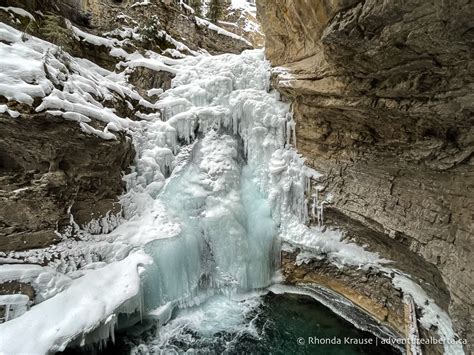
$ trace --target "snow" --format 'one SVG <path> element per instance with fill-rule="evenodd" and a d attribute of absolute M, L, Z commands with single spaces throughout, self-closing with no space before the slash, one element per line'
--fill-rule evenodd
<path fill-rule="evenodd" d="M 131 7 L 131 8 L 139 6 L 146 6 L 151 4 L 150 0 L 144 0 L 140 2 L 135 2 Z"/>
<path fill-rule="evenodd" d="M 107 326 L 121 307 L 125 307 L 124 311 L 130 313 L 141 311 L 139 266 L 151 263 L 150 258 L 143 253 L 134 253 L 121 261 L 115 262 L 96 270 L 91 270 L 83 276 L 73 281 L 66 290 L 47 300 L 33 307 L 22 316 L 0 325 L 0 350 L 6 354 L 18 354 L 22 353 L 41 354 L 63 351 L 69 342 L 79 337 L 85 337 L 85 334 L 90 333 L 102 326 L 108 329 L 104 336 L 108 337 L 113 330 L 113 326 Z M 14 341 L 21 333 L 23 341 L 15 341 Z M 134 300 L 132 307 L 130 307 L 130 300 Z M 24 341 L 36 339 L 38 341 Z M 108 297 L 104 298 L 105 293 Z"/>
<path fill-rule="evenodd" d="M 28 296 L 20 294 L 13 294 L 11 295 L 0 295 L 0 304 L 5 305 L 16 305 L 27 304 L 29 300 Z"/>
<path fill-rule="evenodd" d="M 261 31 L 260 23 L 257 19 L 257 11 L 255 3 L 256 2 L 252 2 L 244 0 L 232 0 L 231 5 L 228 10 L 231 16 L 236 12 L 240 13 L 240 17 L 236 22 L 243 23 L 242 30 L 248 33 L 254 32 L 259 33 L 263 36 L 264 35 Z M 236 24 L 229 23 L 231 26 Z"/>
<path fill-rule="evenodd" d="M 24 45 L 21 40 L 21 33 L 0 22 L 0 94 L 8 99 L 31 105 L 36 97 L 42 97 L 48 94 L 52 91 L 53 87 L 52 83 L 47 79 L 43 67 L 43 58 L 44 52 L 42 51 L 45 47 L 41 48 L 45 42 L 36 41 L 30 45 Z M 15 42 L 10 45 L 6 44 L 10 42 Z M 55 62 L 51 65 L 60 64 Z M 42 46 L 39 49 L 36 45 Z"/>
<path fill-rule="evenodd" d="M 317 256 L 325 256 L 334 264 L 339 266 L 346 265 L 356 266 L 365 269 L 390 262 L 389 260 L 380 258 L 378 254 L 370 252 L 355 244 L 342 240 L 342 233 L 337 230 L 333 230 L 329 229 L 323 232 L 320 227 L 309 227 L 301 223 L 295 218 L 287 222 L 282 231 L 282 236 L 283 240 L 288 241 L 307 250 L 311 251 L 312 255 Z"/>
<path fill-rule="evenodd" d="M 111 39 L 99 36 L 94 35 L 86 32 L 74 26 L 70 25 L 70 27 L 75 35 L 84 41 L 97 46 L 103 46 L 111 48 L 114 48 L 121 45 L 121 42 L 116 39 Z"/>
<path fill-rule="evenodd" d="M 206 27 L 211 30 L 217 32 L 218 34 L 233 38 L 244 42 L 250 46 L 252 46 L 252 44 L 247 40 L 241 36 L 239 36 L 222 28 L 217 26 L 209 21 L 198 17 L 195 17 L 197 25 L 201 27 Z"/>
<path fill-rule="evenodd" d="M 0 6 L 0 10 L 7 11 L 5 12 L 10 12 L 23 17 L 28 17 L 30 20 L 35 21 L 36 21 L 33 15 L 31 14 L 27 11 L 21 8 L 17 7 L 6 7 Z"/>
<path fill-rule="evenodd" d="M 154 88 L 156 89 L 151 89 L 147 91 L 147 95 L 151 97 L 153 96 L 157 96 L 162 94 L 163 93 L 163 89 L 159 88 L 159 89 Z"/>
<path fill-rule="evenodd" d="M 140 59 L 135 59 L 124 63 L 124 65 L 130 68 L 143 67 L 156 71 L 165 71 L 174 74 L 176 74 L 176 70 L 169 66 L 155 59 L 147 58 L 138 58 Z"/>
<path fill-rule="evenodd" d="M 203 49 L 198 50 L 200 51 L 195 51 L 191 49 L 187 46 L 181 42 L 175 39 L 165 31 L 162 30 L 158 31 L 158 36 L 160 36 L 164 37 L 164 39 L 170 43 L 175 46 L 175 47 L 178 52 L 183 52 L 186 54 L 194 55 L 196 56 L 202 54 L 209 54 Z M 175 53 L 176 56 L 176 52 L 172 52 Z"/>
<path fill-rule="evenodd" d="M 20 116 L 20 113 L 14 110 L 10 110 L 7 105 L 0 105 L 0 113 L 5 113 L 5 112 L 9 114 L 12 118 L 16 118 Z"/>
<path fill-rule="evenodd" d="M 35 292 L 35 302 L 40 303 L 54 296 L 62 291 L 70 285 L 71 278 L 48 267 L 43 267 L 38 265 L 22 264 L 6 264 L 4 265 L 0 265 L 0 283 L 17 280 L 19 282 L 31 284 Z"/>
<path fill-rule="evenodd" d="M 46 111 L 52 115 L 61 116 L 68 120 L 77 121 L 82 131 L 88 134 L 93 134 L 105 139 L 116 139 L 114 132 L 131 129 L 136 123 L 125 117 L 120 117 L 104 105 L 104 102 L 127 98 L 131 101 L 138 101 L 146 106 L 151 104 L 142 98 L 126 81 L 125 73 L 112 73 L 85 59 L 74 58 L 62 51 L 56 46 L 31 36 L 24 43 L 21 32 L 7 25 L 0 22 L 0 94 L 8 99 L 32 106 L 37 98 L 42 99 L 40 104 L 34 109 L 38 112 Z M 0 105 L 0 112 L 6 112 L 13 117 L 18 117 L 20 113 L 9 109 L 4 105 Z M 90 124 L 91 120 L 101 121 L 105 126 L 103 130 L 99 130 Z"/>
<path fill-rule="evenodd" d="M 251 2 L 246 0 L 232 0 L 230 8 L 248 12 L 254 16 L 256 16 L 256 12 L 257 12 L 256 8 L 255 1 Z"/>

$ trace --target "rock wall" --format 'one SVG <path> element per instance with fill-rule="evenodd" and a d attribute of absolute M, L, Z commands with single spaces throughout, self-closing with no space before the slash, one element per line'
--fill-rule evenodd
<path fill-rule="evenodd" d="M 474 14 L 474 4 L 469 1 L 435 1 L 321 0 L 259 0 L 257 4 L 263 29 L 266 35 L 266 53 L 273 65 L 287 67 L 290 73 L 276 76 L 274 84 L 292 104 L 296 122 L 297 148 L 307 159 L 308 164 L 324 174 L 324 194 L 333 196 L 332 207 L 397 241 L 436 266 L 449 290 L 451 301 L 449 309 L 461 334 L 472 336 L 471 320 L 474 300 L 473 266 L 474 164 L 474 96 L 473 55 L 474 33 L 471 20 Z"/>
<path fill-rule="evenodd" d="M 122 134 L 118 140 L 104 140 L 96 136 L 86 134 L 77 128 L 77 124 L 48 114 L 23 114 L 21 119 L 13 119 L 6 114 L 0 114 L 0 202 L 0 251 L 24 250 L 46 246 L 58 241 L 57 231 L 62 232 L 69 223 L 70 212 L 78 224 L 82 225 L 95 218 L 104 217 L 107 212 L 120 213 L 120 207 L 116 198 L 123 192 L 122 174 L 132 162 L 134 157 L 131 141 Z"/>
<path fill-rule="evenodd" d="M 151 50 L 159 52 L 169 48 L 178 49 L 186 54 L 191 54 L 189 50 L 207 50 L 210 54 L 233 53 L 238 53 L 253 47 L 248 41 L 226 35 L 210 28 L 203 22 L 196 19 L 190 8 L 184 5 L 178 0 L 151 0 L 147 5 L 138 5 L 142 2 L 135 0 L 64 0 L 52 1 L 28 0 L 24 1 L 16 0 L 4 0 L 6 6 L 12 6 L 24 8 L 34 14 L 36 10 L 45 13 L 55 13 L 94 34 L 122 40 L 126 38 L 130 39 L 128 52 Z M 90 56 L 91 48 L 84 48 L 84 43 L 81 48 L 71 48 L 72 54 L 89 59 L 95 62 L 98 56 L 107 68 L 113 70 L 115 64 L 112 57 L 104 58 L 104 53 L 95 53 L 96 58 Z M 138 29 L 142 38 L 138 39 L 132 35 L 116 36 L 123 27 L 134 28 Z M 162 31 L 181 43 L 176 45 L 165 36 Z M 237 25 L 245 26 L 245 21 Z M 31 34 L 39 36 L 37 32 Z M 96 47 L 96 51 L 101 49 Z M 184 49 L 185 45 L 188 49 Z"/>

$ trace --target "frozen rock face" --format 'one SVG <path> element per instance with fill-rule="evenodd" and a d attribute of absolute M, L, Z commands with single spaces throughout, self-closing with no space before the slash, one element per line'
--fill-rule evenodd
<path fill-rule="evenodd" d="M 326 174 L 324 193 L 333 195 L 332 207 L 401 243 L 438 268 L 449 290 L 451 299 L 450 312 L 458 321 L 459 330 L 469 330 L 473 301 L 473 278 L 472 249 L 474 198 L 474 164 L 472 156 L 474 142 L 472 45 L 474 34 L 469 22 L 474 14 L 474 5 L 468 1 L 447 2 L 354 0 L 309 1 L 259 0 L 259 17 L 266 36 L 266 53 L 273 65 L 288 67 L 290 74 L 275 76 L 275 86 L 292 102 L 295 115 L 298 151 L 306 157 L 309 165 Z"/>
<path fill-rule="evenodd" d="M 233 4 L 227 8 L 223 17 L 222 21 L 218 21 L 218 25 L 226 29 L 226 30 L 241 36 L 250 42 L 256 48 L 263 48 L 265 41 L 265 37 L 261 29 L 256 13 L 256 6 L 247 2 Z"/>

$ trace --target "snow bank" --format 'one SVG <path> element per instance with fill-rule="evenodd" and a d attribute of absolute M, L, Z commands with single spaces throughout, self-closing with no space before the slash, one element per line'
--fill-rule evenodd
<path fill-rule="evenodd" d="M 48 267 L 43 267 L 38 265 L 22 264 L 8 264 L 4 265 L 0 265 L 0 283 L 11 281 L 16 281 L 24 283 L 31 284 L 35 291 L 35 302 L 40 303 L 52 297 L 69 286 L 71 282 L 71 278 Z"/>
<path fill-rule="evenodd" d="M 96 270 L 91 270 L 83 276 L 73 281 L 69 287 L 64 291 L 34 307 L 23 315 L 8 322 L 0 325 L 0 352 L 7 354 L 45 354 L 64 350 L 68 343 L 80 337 L 92 332 L 99 327 L 103 326 L 108 330 L 101 333 L 106 337 L 112 334 L 114 325 L 113 320 L 115 314 L 121 312 L 132 313 L 136 311 L 141 311 L 140 279 L 139 268 L 150 263 L 150 258 L 145 254 L 140 252 L 132 254 L 123 260 L 112 263 Z"/>
<path fill-rule="evenodd" d="M 156 71 L 166 71 L 173 74 L 176 74 L 176 70 L 160 61 L 156 60 L 157 59 L 143 58 L 140 58 L 129 61 L 124 64 L 130 68 L 143 67 Z"/>
<path fill-rule="evenodd" d="M 84 41 L 97 46 L 104 46 L 110 48 L 115 48 L 122 45 L 122 42 L 116 39 L 103 37 L 94 35 L 83 31 L 80 29 L 76 27 L 71 25 L 70 27 L 76 36 Z"/>

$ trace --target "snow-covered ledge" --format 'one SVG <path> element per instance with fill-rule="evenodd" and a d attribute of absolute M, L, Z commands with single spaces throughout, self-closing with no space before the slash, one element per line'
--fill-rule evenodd
<path fill-rule="evenodd" d="M 107 265 L 102 268 L 88 271 L 85 275 L 73 281 L 68 288 L 51 298 L 33 307 L 21 316 L 0 325 L 0 353 L 11 354 L 45 354 L 64 350 L 69 343 L 75 340 L 84 343 L 88 334 L 93 333 L 106 338 L 113 336 L 116 315 L 120 313 L 127 313 L 142 312 L 142 299 L 140 274 L 144 266 L 152 262 L 150 257 L 143 252 L 136 252 L 121 260 Z M 35 341 L 24 341 L 24 339 L 35 339 Z M 104 339 L 93 339 L 99 341 Z"/>

